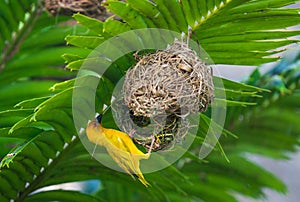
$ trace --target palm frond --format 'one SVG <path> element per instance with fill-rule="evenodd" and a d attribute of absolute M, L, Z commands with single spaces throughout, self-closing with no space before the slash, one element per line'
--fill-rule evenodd
<path fill-rule="evenodd" d="M 73 17 L 85 27 L 76 27 L 76 34 L 71 26 L 56 26 L 58 22 L 67 19 L 59 16 L 53 25 L 53 20 L 43 13 L 39 14 L 34 25 L 30 24 L 31 29 L 23 32 L 18 27 L 19 22 L 28 15 L 33 17 L 39 8 L 28 2 L 24 3 L 32 9 L 26 10 L 23 3 L 17 2 L 25 10 L 17 15 L 18 20 L 12 18 L 12 9 L 4 12 L 5 18 L 0 18 L 0 27 L 7 21 L 12 24 L 1 32 L 2 37 L 9 42 L 9 47 L 1 58 L 5 65 L 0 75 L 0 92 L 6 94 L 8 99 L 3 99 L 0 106 L 0 145 L 11 146 L 1 151 L 0 178 L 0 201 L 23 201 L 56 200 L 60 201 L 79 200 L 90 200 L 94 201 L 116 199 L 111 194 L 118 193 L 115 197 L 121 199 L 124 193 L 129 194 L 123 198 L 133 201 L 140 199 L 156 201 L 202 200 L 209 201 L 236 201 L 233 191 L 255 198 L 263 195 L 262 188 L 268 187 L 281 192 L 286 192 L 285 186 L 277 178 L 245 158 L 245 152 L 256 153 L 273 157 L 284 157 L 284 151 L 293 151 L 298 143 L 299 128 L 290 113 L 295 111 L 299 97 L 298 90 L 294 90 L 293 96 L 277 101 L 272 108 L 259 109 L 264 112 L 254 113 L 257 107 L 248 107 L 256 103 L 261 105 L 270 98 L 264 89 L 269 85 L 259 85 L 254 78 L 256 87 L 233 82 L 223 79 L 224 87 L 215 90 L 225 91 L 227 98 L 223 101 L 234 106 L 247 106 L 242 113 L 243 119 L 236 121 L 238 113 L 231 115 L 225 127 L 236 134 L 223 130 L 224 136 L 238 136 L 237 140 L 230 137 L 221 139 L 220 143 L 231 163 L 226 162 L 222 152 L 213 152 L 205 162 L 197 159 L 199 148 L 208 129 L 208 124 L 202 124 L 190 149 L 182 158 L 162 171 L 144 175 L 153 186 L 147 189 L 124 174 L 109 169 L 92 159 L 79 140 L 78 129 L 74 127 L 72 107 L 72 93 L 75 88 L 74 84 L 78 79 L 71 79 L 75 74 L 53 67 L 62 65 L 61 53 L 67 62 L 67 68 L 76 71 L 87 61 L 95 65 L 95 70 L 103 64 L 93 58 L 86 58 L 92 50 L 109 38 L 126 31 L 141 28 L 162 28 L 186 33 L 189 25 L 193 32 L 192 37 L 200 43 L 217 64 L 241 64 L 256 65 L 276 60 L 272 55 L 285 49 L 281 47 L 298 41 L 290 37 L 299 35 L 299 30 L 292 31 L 285 28 L 299 24 L 298 9 L 281 8 L 296 2 L 288 0 L 248 0 L 210 1 L 206 0 L 190 1 L 160 0 L 150 1 L 142 0 L 138 2 L 130 0 L 125 2 L 107 1 L 104 5 L 123 20 L 118 21 L 111 18 L 103 22 L 78 14 Z M 104 75 L 96 90 L 97 111 L 102 110 L 104 104 L 110 104 L 113 90 L 118 81 L 135 62 L 133 55 L 125 55 L 117 60 Z M 50 191 L 36 191 L 42 188 L 67 182 L 81 181 L 100 178 L 105 189 L 101 190 L 94 196 L 77 192 L 56 190 Z M 280 71 L 287 89 L 298 89 L 299 70 L 293 67 L 291 71 Z M 283 124 L 279 124 L 274 128 L 269 128 L 278 113 L 278 106 L 289 105 L 280 118 Z M 79 120 L 83 123 L 94 115 L 85 110 Z M 14 41 L 13 31 L 20 32 L 21 43 Z M 23 97 L 17 96 L 13 91 L 23 88 Z M 64 47 L 63 38 L 67 35 L 66 42 L 77 47 Z M 7 2 L 3 0 L 4 8 L 17 1 Z M 201 114 L 202 120 L 208 120 L 209 114 Z M 16 45 L 20 48 L 18 53 L 11 51 Z M 249 126 L 263 129 L 258 131 L 252 130 Z M 114 122 L 110 121 L 107 126 L 115 127 Z M 1 37 L 0 46 L 4 48 L 4 43 Z M 58 80 L 69 80 L 54 84 Z M 44 87 L 37 90 L 36 85 Z M 267 77 L 276 75 L 271 72 Z M 27 37 L 21 38 L 25 32 Z M 80 79 L 90 78 L 89 75 Z M 275 18 L 278 23 L 272 23 Z M 266 82 L 274 87 L 273 83 Z M 51 91 L 46 90 L 52 86 Z"/>

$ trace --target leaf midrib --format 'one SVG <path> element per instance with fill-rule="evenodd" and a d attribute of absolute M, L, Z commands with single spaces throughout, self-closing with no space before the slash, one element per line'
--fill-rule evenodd
<path fill-rule="evenodd" d="M 70 145 L 68 146 L 60 152 L 60 154 L 46 167 L 45 167 L 44 171 L 37 176 L 24 191 L 20 193 L 17 199 L 15 200 L 16 202 L 20 202 L 24 201 L 26 197 L 39 188 L 39 184 L 41 183 L 50 176 L 52 172 L 55 168 L 64 158 L 73 147 L 74 147 L 80 142 L 78 137 L 76 137 L 76 139 L 68 144 Z"/>

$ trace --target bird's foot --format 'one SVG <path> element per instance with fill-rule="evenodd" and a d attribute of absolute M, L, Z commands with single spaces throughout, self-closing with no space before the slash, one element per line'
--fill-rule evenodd
<path fill-rule="evenodd" d="M 153 148 L 155 142 L 155 138 L 153 134 L 151 137 L 152 138 L 151 145 L 150 146 L 147 154 L 150 155 Z"/>

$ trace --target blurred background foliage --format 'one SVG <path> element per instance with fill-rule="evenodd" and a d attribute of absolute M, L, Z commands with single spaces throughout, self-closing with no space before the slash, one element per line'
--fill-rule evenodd
<path fill-rule="evenodd" d="M 257 199 L 264 196 L 263 188 L 269 188 L 283 193 L 287 191 L 285 185 L 275 176 L 247 158 L 247 154 L 257 154 L 277 159 L 287 159 L 287 152 L 295 152 L 299 144 L 300 127 L 299 122 L 299 101 L 300 53 L 299 48 L 282 59 L 277 56 L 286 50 L 287 46 L 296 43 L 300 30 L 290 28 L 299 24 L 299 8 L 287 8 L 297 1 L 285 0 L 189 0 L 173 0 L 107 1 L 102 5 L 112 13 L 104 13 L 108 18 L 104 21 L 98 20 L 103 7 L 96 9 L 96 20 L 92 9 L 82 2 L 101 3 L 97 1 L 73 1 L 69 5 L 64 1 L 41 1 L 0 0 L 0 139 L 1 150 L 0 179 L 0 201 L 86 201 L 223 201 L 237 201 L 236 193 Z M 144 175 L 153 186 L 147 189 L 137 181 L 133 181 L 128 175 L 111 170 L 92 159 L 79 140 L 72 118 L 72 93 L 76 72 L 90 52 L 104 41 L 118 34 L 129 30 L 143 28 L 162 28 L 180 32 L 187 32 L 188 25 L 193 29 L 192 39 L 200 43 L 216 64 L 243 65 L 259 66 L 266 63 L 281 60 L 269 71 L 261 75 L 258 67 L 244 83 L 237 83 L 223 79 L 228 106 L 225 129 L 220 140 L 220 146 L 202 162 L 197 157 L 198 151 L 208 128 L 209 123 L 201 125 L 194 143 L 184 156 L 174 164 L 161 171 Z M 106 87 L 108 100 L 99 101 L 99 107 L 110 103 L 111 90 L 116 83 L 135 62 L 134 57 L 126 54 L 110 67 L 114 77 L 108 75 L 101 80 L 97 96 L 104 92 L 102 88 Z M 76 191 L 61 190 L 59 186 L 52 189 L 39 189 L 54 185 L 87 180 L 94 190 Z M 45 9 L 45 2 L 52 3 L 62 10 Z M 82 12 L 73 16 L 80 24 L 75 23 L 70 16 L 63 15 L 72 13 Z M 207 120 L 208 114 L 201 114 L 201 120 Z M 226 161 L 225 153 L 230 162 Z"/>

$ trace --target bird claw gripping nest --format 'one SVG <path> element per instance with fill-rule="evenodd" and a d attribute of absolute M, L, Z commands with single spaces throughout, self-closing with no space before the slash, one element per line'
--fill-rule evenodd
<path fill-rule="evenodd" d="M 174 43 L 164 50 L 160 50 L 154 53 L 148 54 L 137 58 L 138 61 L 134 67 L 127 71 L 123 87 L 124 101 L 130 112 L 132 121 L 139 126 L 145 123 L 145 119 L 150 118 L 152 121 L 156 117 L 165 117 L 166 121 L 154 121 L 153 125 L 157 125 L 160 131 L 155 130 L 156 140 L 166 139 L 170 142 L 161 142 L 157 149 L 158 150 L 167 148 L 175 142 L 182 141 L 187 131 L 184 127 L 188 127 L 189 124 L 183 123 L 185 117 L 189 114 L 194 114 L 200 112 L 204 112 L 214 99 L 214 88 L 212 80 L 212 69 L 206 63 L 202 61 L 196 53 L 188 47 L 187 43 L 175 39 Z M 147 141 L 150 136 L 138 135 L 134 139 L 136 143 L 140 144 L 144 147 L 147 147 Z M 167 138 L 161 135 L 168 134 Z"/>

